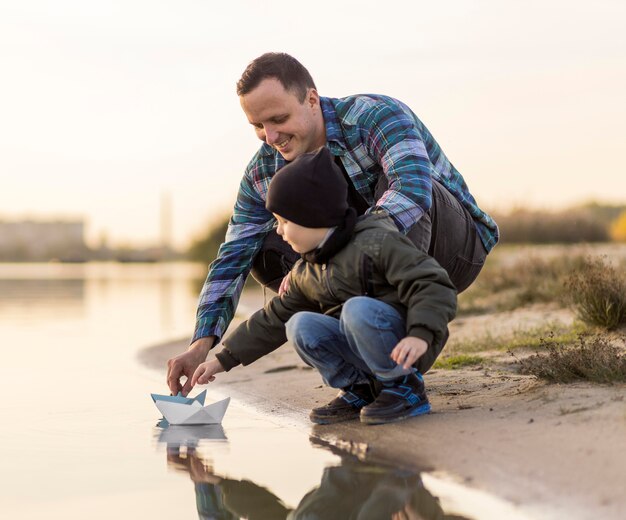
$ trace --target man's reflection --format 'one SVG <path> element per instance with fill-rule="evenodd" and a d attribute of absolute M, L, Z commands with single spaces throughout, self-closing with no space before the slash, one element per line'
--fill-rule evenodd
<path fill-rule="evenodd" d="M 189 474 L 195 486 L 197 506 L 200 519 L 214 519 L 225 520 L 245 518 L 251 520 L 341 520 L 345 519 L 368 520 L 460 520 L 466 517 L 445 514 L 438 501 L 424 487 L 419 474 L 360 462 L 348 456 L 343 457 L 342 464 L 325 469 L 319 486 L 305 495 L 295 509 L 290 509 L 280 499 L 267 489 L 247 480 L 236 480 L 215 474 L 211 463 L 198 454 L 194 446 L 170 445 L 166 448 L 168 465 Z"/>
<path fill-rule="evenodd" d="M 200 457 L 197 453 L 195 447 L 188 447 L 182 452 L 180 446 L 167 446 L 167 463 L 179 471 L 187 472 L 194 483 L 199 517 L 202 520 L 208 519 L 225 520 L 244 518 L 255 520 L 275 519 L 279 520 L 286 519 L 290 510 L 283 504 L 279 498 L 266 489 L 246 480 L 234 480 L 222 477 L 214 474 L 211 465 Z"/>

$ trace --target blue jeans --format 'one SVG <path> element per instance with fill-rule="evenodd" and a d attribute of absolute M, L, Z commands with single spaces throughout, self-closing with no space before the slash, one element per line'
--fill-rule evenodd
<path fill-rule="evenodd" d="M 374 376 L 383 382 L 414 372 L 414 368 L 404 369 L 389 357 L 396 344 L 406 336 L 405 319 L 391 306 L 378 300 L 363 296 L 350 298 L 345 302 L 339 319 L 313 312 L 300 312 L 291 317 L 286 326 L 287 336 L 304 362 L 318 370 L 327 385 L 336 388 L 342 388 L 367 381 L 368 376 Z"/>

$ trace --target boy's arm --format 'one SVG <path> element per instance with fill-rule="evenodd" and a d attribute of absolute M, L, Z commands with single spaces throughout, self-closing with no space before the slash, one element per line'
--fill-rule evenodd
<path fill-rule="evenodd" d="M 282 296 L 277 296 L 268 302 L 265 307 L 252 315 L 248 320 L 237 327 L 226 339 L 223 343 L 224 347 L 216 356 L 223 368 L 227 371 L 240 364 L 248 365 L 276 349 L 287 341 L 285 329 L 285 324 L 295 313 L 306 310 L 319 312 L 319 307 L 314 303 L 304 298 L 295 285 L 292 277 L 290 290 Z"/>
<path fill-rule="evenodd" d="M 390 284 L 396 287 L 400 300 L 407 309 L 407 335 L 423 339 L 430 345 L 441 343 L 446 333 L 448 324 L 456 315 L 457 292 L 447 273 L 433 258 L 418 251 L 409 239 L 399 233 L 390 233 L 384 239 L 378 266 Z"/>

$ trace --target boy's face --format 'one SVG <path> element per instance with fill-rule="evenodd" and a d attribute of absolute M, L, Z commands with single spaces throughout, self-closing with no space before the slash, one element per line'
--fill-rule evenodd
<path fill-rule="evenodd" d="M 289 221 L 274 213 L 274 215 L 278 222 L 277 233 L 285 241 L 290 245 L 295 252 L 302 254 L 310 251 L 316 248 L 324 238 L 329 228 L 310 228 L 299 225 Z"/>
<path fill-rule="evenodd" d="M 300 101 L 295 93 L 285 90 L 279 80 L 274 78 L 266 78 L 258 86 L 247 94 L 240 96 L 240 102 L 248 120 L 254 126 L 257 137 L 276 149 L 286 161 L 291 161 L 303 153 L 310 152 L 324 145 L 326 140 L 324 122 L 318 95 L 316 89 L 309 89 L 304 101 Z"/>

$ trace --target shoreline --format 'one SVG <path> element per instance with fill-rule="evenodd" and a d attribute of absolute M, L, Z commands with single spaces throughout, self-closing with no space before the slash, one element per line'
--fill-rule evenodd
<path fill-rule="evenodd" d="M 205 386 L 237 398 L 265 414 L 286 419 L 318 440 L 354 454 L 365 460 L 409 467 L 413 469 L 454 476 L 469 487 L 487 492 L 520 507 L 521 511 L 537 518 L 621 519 L 626 505 L 626 406 L 626 384 L 608 386 L 583 383 L 564 385 L 547 385 L 534 378 L 488 367 L 473 367 L 456 370 L 432 370 L 425 375 L 427 391 L 433 408 L 432 414 L 389 425 L 365 426 L 356 421 L 321 426 L 309 423 L 308 410 L 332 399 L 336 391 L 323 385 L 317 372 L 304 365 L 293 349 L 285 345 L 247 367 L 237 367 L 228 373 L 218 374 L 216 381 Z M 165 373 L 166 360 L 188 348 L 188 339 L 151 346 L 139 352 L 138 359 L 142 364 Z M 466 318 L 467 326 L 472 327 L 472 318 Z"/>

